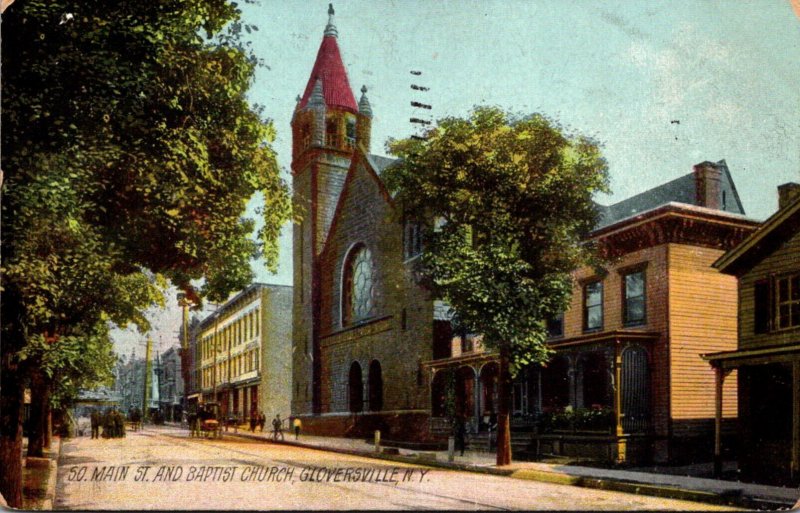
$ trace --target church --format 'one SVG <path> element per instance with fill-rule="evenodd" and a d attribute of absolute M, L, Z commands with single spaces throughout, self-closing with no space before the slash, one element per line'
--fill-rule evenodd
<path fill-rule="evenodd" d="M 301 419 L 305 433 L 368 438 L 378 428 L 384 441 L 421 447 L 439 445 L 451 432 L 451 415 L 465 419 L 473 446 L 488 447 L 497 410 L 498 357 L 481 346 L 480 337 L 452 332 L 447 307 L 417 283 L 413 264 L 422 251 L 419 227 L 406 221 L 380 176 L 395 161 L 370 153 L 372 111 L 365 86 L 357 103 L 340 54 L 332 7 L 312 72 L 292 117 L 293 204 L 304 220 L 293 228 L 293 352 L 292 415 Z M 705 460 L 715 427 L 714 375 L 700 353 L 736 349 L 736 280 L 712 267 L 713 262 L 755 230 L 759 223 L 746 217 L 726 161 L 697 163 L 690 173 L 609 206 L 597 205 L 602 219 L 590 236 L 608 262 L 602 271 L 591 268 L 575 269 L 571 303 L 561 316 L 548 324 L 551 361 L 522 370 L 512 386 L 512 448 L 519 452 L 597 459 L 610 463 L 689 462 Z M 735 382 L 726 383 L 726 402 L 718 406 L 722 436 L 731 437 L 737 415 Z"/>
<path fill-rule="evenodd" d="M 393 160 L 370 153 L 372 113 L 365 86 L 361 88 L 361 98 L 356 102 L 340 53 L 333 9 L 329 8 L 329 18 L 315 62 L 303 94 L 299 96 L 292 120 L 292 170 L 294 207 L 301 213 L 304 221 L 295 225 L 293 235 L 294 287 L 293 310 L 293 366 L 292 415 L 302 419 L 304 432 L 359 437 L 380 428 L 385 439 L 421 440 L 427 437 L 430 396 L 428 381 L 422 362 L 430 360 L 438 325 L 448 321 L 436 321 L 436 304 L 426 291 L 414 283 L 413 260 L 419 253 L 419 236 L 413 226 L 405 230 L 396 205 L 381 179 L 381 173 Z"/>

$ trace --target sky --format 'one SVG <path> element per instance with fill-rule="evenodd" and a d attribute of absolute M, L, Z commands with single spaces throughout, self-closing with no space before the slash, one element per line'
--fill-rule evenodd
<path fill-rule="evenodd" d="M 601 204 L 613 203 L 683 175 L 699 162 L 726 160 L 748 217 L 763 221 L 777 209 L 777 185 L 800 180 L 800 8 L 786 0 L 707 0 L 633 1 L 507 0 L 503 1 L 343 0 L 334 3 L 339 48 L 357 101 L 365 84 L 373 112 L 371 153 L 386 155 L 386 139 L 406 137 L 418 131 L 409 119 L 467 115 L 475 105 L 495 105 L 522 114 L 540 112 L 554 118 L 572 130 L 598 139 L 609 166 L 612 193 L 596 198 Z M 274 144 L 285 178 L 290 184 L 291 144 L 290 122 L 297 95 L 305 89 L 328 18 L 328 0 L 261 0 L 256 4 L 240 3 L 244 21 L 259 28 L 247 36 L 256 55 L 266 63 L 257 69 L 249 100 L 264 107 L 264 115 L 273 120 L 278 134 Z M 180 316 L 173 290 L 168 292 L 168 309 L 150 311 L 155 330 L 150 335 L 159 351 L 177 343 Z M 261 262 L 253 262 L 257 282 L 291 285 L 291 227 L 287 225 L 282 235 L 279 273 L 270 275 Z M 131 331 L 115 331 L 118 352 L 143 354 L 145 336 Z M 433 105 L 431 112 L 410 107 L 412 99 Z M 248 215 L 257 219 L 257 196 L 248 205 Z M 426 93 L 412 91 L 411 83 L 430 88 Z"/>

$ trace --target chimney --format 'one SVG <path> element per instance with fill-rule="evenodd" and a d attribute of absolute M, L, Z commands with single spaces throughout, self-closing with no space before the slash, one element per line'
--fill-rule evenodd
<path fill-rule="evenodd" d="M 717 164 L 707 161 L 693 166 L 695 178 L 696 204 L 703 207 L 717 209 L 721 209 L 721 169 Z"/>
<path fill-rule="evenodd" d="M 793 182 L 789 182 L 778 186 L 778 205 L 779 211 L 790 204 L 800 196 L 800 184 Z"/>

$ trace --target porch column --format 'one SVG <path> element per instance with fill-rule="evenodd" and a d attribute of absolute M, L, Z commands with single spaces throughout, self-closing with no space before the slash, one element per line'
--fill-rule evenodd
<path fill-rule="evenodd" d="M 615 428 L 617 452 L 616 459 L 617 463 L 622 463 L 626 461 L 626 442 L 623 437 L 622 412 L 622 357 L 621 344 L 619 340 L 615 340 L 614 351 L 614 404 Z"/>
<path fill-rule="evenodd" d="M 715 439 L 713 465 L 713 473 L 714 477 L 720 477 L 722 472 L 721 434 L 722 415 L 723 403 L 723 388 L 725 376 L 725 372 L 720 365 L 714 368 L 715 374 L 715 429 L 714 433 Z"/>
<path fill-rule="evenodd" d="M 800 361 L 796 360 L 792 362 L 792 438 L 791 461 L 791 479 L 795 481 L 800 474 Z"/>
<path fill-rule="evenodd" d="M 473 410 L 475 421 L 475 425 L 477 431 L 479 427 L 481 419 L 480 418 L 480 379 L 478 370 L 474 367 L 470 367 L 473 371 L 474 375 L 473 388 Z"/>

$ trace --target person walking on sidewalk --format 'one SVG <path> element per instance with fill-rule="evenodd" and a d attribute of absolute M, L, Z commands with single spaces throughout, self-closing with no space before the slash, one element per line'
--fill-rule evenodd
<path fill-rule="evenodd" d="M 254 433 L 258 420 L 258 415 L 256 410 L 252 408 L 250 418 L 250 431 Z"/>
<path fill-rule="evenodd" d="M 263 429 L 266 421 L 266 417 L 264 413 L 260 411 L 259 414 L 258 419 L 258 423 L 259 431 L 263 433 Z"/>
<path fill-rule="evenodd" d="M 295 434 L 295 440 L 298 440 L 302 424 L 301 420 L 297 417 L 295 417 L 293 421 L 293 425 Z"/>
<path fill-rule="evenodd" d="M 282 429 L 282 421 L 280 418 L 280 414 L 276 414 L 276 418 L 272 421 L 273 429 L 273 441 L 277 441 L 279 434 L 282 441 L 284 441 L 284 437 Z"/>

